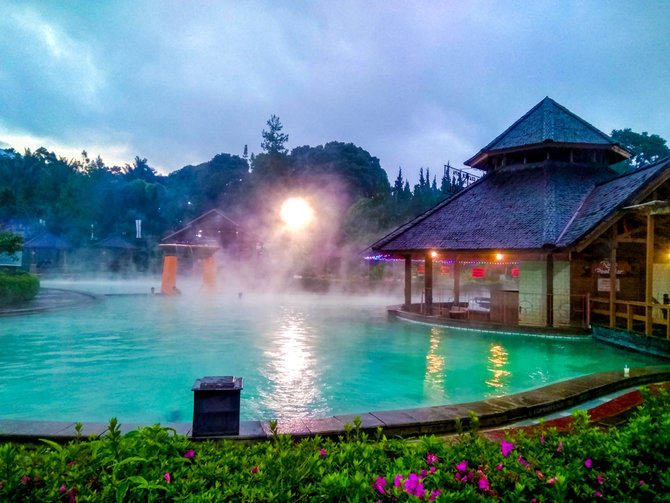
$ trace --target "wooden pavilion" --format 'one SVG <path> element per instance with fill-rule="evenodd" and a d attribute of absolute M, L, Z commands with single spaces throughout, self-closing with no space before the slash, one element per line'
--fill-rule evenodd
<path fill-rule="evenodd" d="M 176 281 L 178 257 L 192 263 L 201 263 L 203 270 L 203 287 L 210 291 L 216 289 L 216 263 L 213 255 L 219 250 L 224 251 L 228 257 L 234 259 L 246 256 L 253 250 L 258 250 L 262 245 L 254 236 L 242 229 L 240 225 L 228 217 L 218 209 L 213 209 L 206 212 L 189 222 L 185 226 L 163 238 L 160 245 L 164 253 L 164 257 L 161 292 L 170 295 L 177 292 Z"/>
<path fill-rule="evenodd" d="M 405 261 L 405 296 L 402 311 L 483 321 L 509 326 L 565 328 L 588 327 L 593 319 L 610 326 L 648 334 L 661 329 L 669 338 L 670 253 L 670 158 L 620 176 L 610 166 L 633 154 L 586 121 L 547 97 L 464 164 L 486 171 L 485 177 L 374 243 L 371 247 L 378 257 Z M 412 303 L 412 276 L 424 276 L 420 302 Z M 478 298 L 463 294 L 463 283 L 479 284 Z"/>

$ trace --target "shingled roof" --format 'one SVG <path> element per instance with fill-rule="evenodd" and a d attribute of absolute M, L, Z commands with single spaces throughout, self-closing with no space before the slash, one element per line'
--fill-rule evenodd
<path fill-rule="evenodd" d="M 624 158 L 630 153 L 607 135 L 549 97 L 545 98 L 471 158 L 465 161 L 466 165 L 473 166 L 479 163 L 482 158 L 493 152 L 545 144 L 550 142 L 556 144 L 585 144 L 617 147 L 616 151 Z"/>
<path fill-rule="evenodd" d="M 606 221 L 626 206 L 639 203 L 642 196 L 649 191 L 651 186 L 656 187 L 670 178 L 670 158 L 665 158 L 657 163 L 597 185 L 589 194 L 568 226 L 558 240 L 557 245 L 561 247 L 567 246 L 577 241 L 583 236 L 598 227 L 601 222 Z"/>
<path fill-rule="evenodd" d="M 45 231 L 31 239 L 24 244 L 24 248 L 43 248 L 66 249 L 72 248 L 71 244 L 63 239 L 47 231 Z"/>
<path fill-rule="evenodd" d="M 373 244 L 372 251 L 383 253 L 397 253 L 432 249 L 451 250 L 540 249 L 546 246 L 567 247 L 574 244 L 607 217 L 629 204 L 650 184 L 658 183 L 670 177 L 670 158 L 662 162 L 630 174 L 612 179 L 613 172 L 595 166 L 590 169 L 557 169 L 552 162 L 526 168 L 512 167 L 496 171 Z"/>
<path fill-rule="evenodd" d="M 101 248 L 128 249 L 137 249 L 137 247 L 126 240 L 122 237 L 116 234 L 112 234 L 95 244 L 95 247 Z"/>

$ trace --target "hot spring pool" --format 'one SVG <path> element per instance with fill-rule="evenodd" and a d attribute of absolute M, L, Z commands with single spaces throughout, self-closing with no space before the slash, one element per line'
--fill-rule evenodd
<path fill-rule="evenodd" d="M 107 422 L 113 415 L 123 422 L 149 423 L 192 420 L 192 386 L 196 378 L 212 375 L 244 376 L 241 411 L 242 420 L 331 415 L 465 402 L 532 389 L 556 381 L 595 372 L 661 363 L 658 359 L 621 350 L 590 340 L 559 340 L 431 327 L 388 319 L 384 306 L 398 299 L 315 296 L 270 297 L 229 294 L 207 297 L 196 293 L 174 297 L 150 296 L 113 296 L 93 306 L 68 311 L 0 319 L 0 418 Z"/>

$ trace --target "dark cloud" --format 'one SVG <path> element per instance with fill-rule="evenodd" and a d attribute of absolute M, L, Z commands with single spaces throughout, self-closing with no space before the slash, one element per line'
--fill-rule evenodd
<path fill-rule="evenodd" d="M 251 152 L 260 152 L 260 133 L 271 113 L 280 116 L 290 137 L 289 146 L 322 144 L 331 140 L 352 141 L 379 158 L 393 179 L 399 166 L 415 180 L 419 167 L 430 167 L 433 174 L 447 161 L 458 166 L 547 94 L 605 131 L 625 127 L 653 132 L 670 139 L 670 126 L 663 111 L 670 109 L 668 53 L 670 42 L 665 32 L 670 15 L 670 2 L 575 3 L 544 0 L 518 6 L 510 2 L 157 2 L 6 2 L 0 24 L 0 137 L 10 143 L 31 137 L 49 140 L 54 149 L 67 146 L 128 163 L 137 154 L 166 171 L 201 162 L 220 152 L 241 153 L 247 143 Z"/>

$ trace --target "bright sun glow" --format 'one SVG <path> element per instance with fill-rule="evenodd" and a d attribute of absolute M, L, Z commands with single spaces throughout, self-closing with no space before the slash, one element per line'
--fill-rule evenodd
<path fill-rule="evenodd" d="M 292 229 L 299 229 L 305 226 L 313 219 L 314 215 L 313 209 L 305 199 L 298 197 L 293 197 L 284 201 L 281 207 L 280 215 L 285 224 Z"/>

